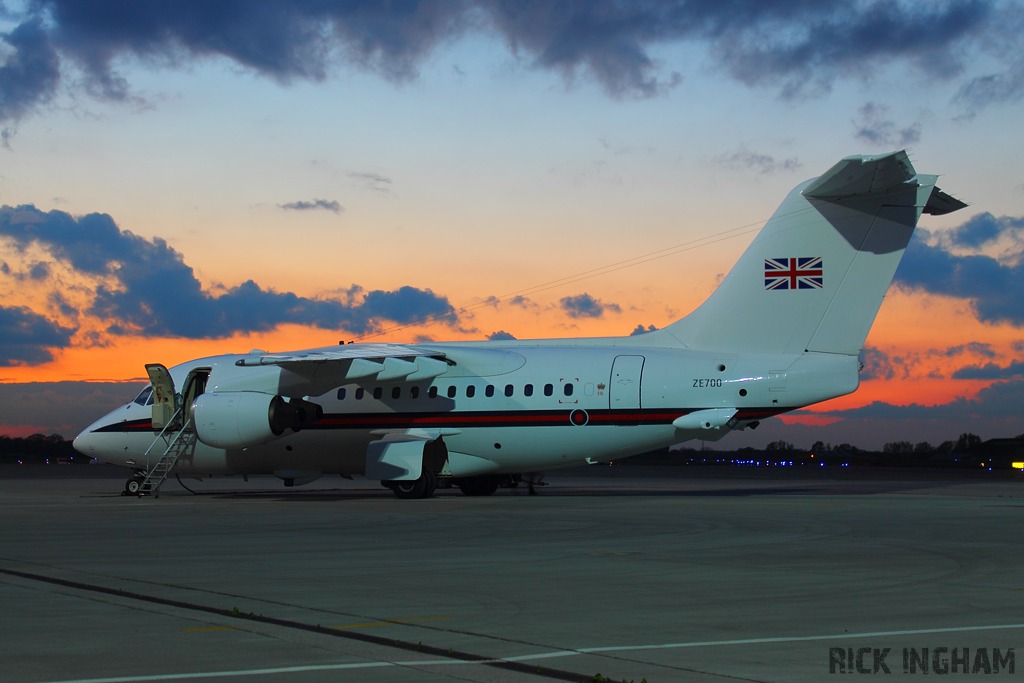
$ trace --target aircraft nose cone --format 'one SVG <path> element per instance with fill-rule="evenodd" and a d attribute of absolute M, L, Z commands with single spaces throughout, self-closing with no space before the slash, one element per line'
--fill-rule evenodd
<path fill-rule="evenodd" d="M 94 455 L 95 449 L 95 438 L 87 430 L 80 433 L 73 441 L 73 448 L 84 455 Z"/>

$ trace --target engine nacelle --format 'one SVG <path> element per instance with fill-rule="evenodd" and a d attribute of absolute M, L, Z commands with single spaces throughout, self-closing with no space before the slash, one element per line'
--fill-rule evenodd
<path fill-rule="evenodd" d="M 227 449 L 239 449 L 270 442 L 284 435 L 288 429 L 297 431 L 321 418 L 323 411 L 320 405 L 299 399 L 286 400 L 281 397 L 257 392 L 213 392 L 200 395 L 192 405 L 192 415 L 198 440 L 212 447 Z"/>

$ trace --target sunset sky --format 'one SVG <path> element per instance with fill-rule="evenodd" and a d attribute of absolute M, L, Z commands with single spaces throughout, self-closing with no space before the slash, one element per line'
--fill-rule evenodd
<path fill-rule="evenodd" d="M 939 186 L 971 206 L 948 216 L 924 217 L 867 341 L 861 388 L 854 394 L 729 438 L 723 446 L 760 445 L 781 438 L 804 447 L 817 440 L 876 448 L 891 440 L 940 442 L 968 431 L 990 438 L 1024 433 L 1024 11 L 1019 2 L 827 2 L 815 0 L 518 3 L 480 0 L 441 2 L 0 2 L 0 434 L 74 433 L 136 392 L 147 361 L 168 365 L 222 352 L 298 349 L 363 338 L 396 341 L 627 335 L 639 327 L 664 327 L 704 301 L 792 187 L 823 172 L 845 155 L 907 149 L 919 172 L 941 174 Z"/>

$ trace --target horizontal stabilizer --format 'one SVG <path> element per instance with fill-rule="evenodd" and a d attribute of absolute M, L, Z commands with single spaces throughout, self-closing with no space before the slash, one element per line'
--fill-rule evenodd
<path fill-rule="evenodd" d="M 941 215 L 953 212 L 966 207 L 966 203 L 961 201 L 935 187 L 923 210 L 924 213 L 932 215 Z"/>
<path fill-rule="evenodd" d="M 828 200 L 835 200 L 853 196 L 885 193 L 912 179 L 916 174 L 904 150 L 883 155 L 869 156 L 856 155 L 844 158 L 803 190 L 804 197 Z"/>

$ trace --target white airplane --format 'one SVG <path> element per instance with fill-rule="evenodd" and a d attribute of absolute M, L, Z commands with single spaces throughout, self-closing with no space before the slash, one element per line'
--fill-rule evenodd
<path fill-rule="evenodd" d="M 691 314 L 661 330 L 631 337 L 402 344 L 354 344 L 284 353 L 231 354 L 190 361 L 168 370 L 161 365 L 146 365 L 151 382 L 134 401 L 93 423 L 73 441 L 81 453 L 137 470 L 125 490 L 139 494 L 155 492 L 170 472 L 195 476 L 275 474 L 289 486 L 307 483 L 325 474 L 362 475 L 390 487 L 399 498 L 431 497 L 440 477 L 449 478 L 467 495 L 490 495 L 502 476 L 618 459 L 692 439 L 717 440 L 730 431 L 756 427 L 764 418 L 854 392 L 859 384 L 858 356 L 921 213 L 944 214 L 966 206 L 935 187 L 936 176 L 918 174 L 904 151 L 875 156 L 851 156 L 791 192 L 713 294 Z"/>

